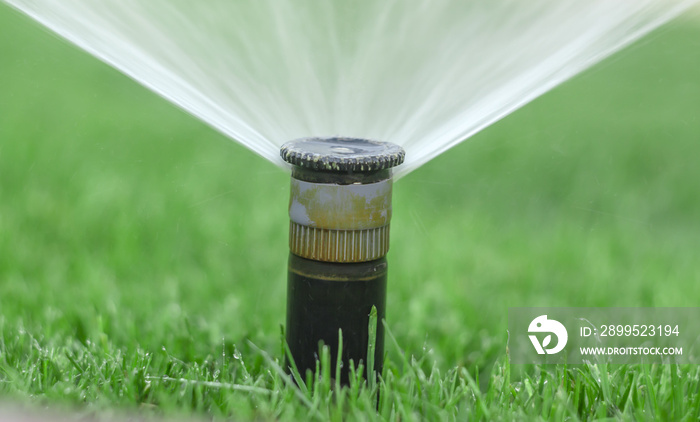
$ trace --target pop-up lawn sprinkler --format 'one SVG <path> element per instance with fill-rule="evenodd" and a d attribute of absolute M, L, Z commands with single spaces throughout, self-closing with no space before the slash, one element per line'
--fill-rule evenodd
<path fill-rule="evenodd" d="M 377 325 L 374 367 L 380 374 L 383 363 L 383 327 L 381 321 L 385 316 L 387 265 L 385 256 L 388 250 L 392 187 L 391 168 L 403 163 L 404 150 L 395 144 L 350 138 L 331 137 L 327 138 L 305 138 L 286 143 L 281 149 L 281 158 L 293 165 L 289 211 L 290 219 L 290 256 L 289 260 L 286 339 L 296 366 L 302 375 L 308 370 L 314 371 L 319 357 L 319 342 L 329 345 L 331 353 L 331 373 L 335 374 L 338 350 L 339 330 L 343 330 L 341 382 L 347 385 L 350 359 L 356 368 L 360 362 L 367 364 L 369 314 L 373 306 L 377 309 Z"/>

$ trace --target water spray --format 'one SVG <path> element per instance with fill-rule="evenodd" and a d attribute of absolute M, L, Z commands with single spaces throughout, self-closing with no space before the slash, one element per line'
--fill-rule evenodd
<path fill-rule="evenodd" d="M 288 142 L 281 147 L 281 157 L 292 165 L 291 192 L 289 210 L 290 222 L 286 340 L 297 368 L 302 375 L 308 370 L 314 371 L 319 359 L 319 346 L 321 342 L 331 349 L 331 373 L 335 374 L 338 355 L 339 330 L 342 330 L 341 383 L 348 384 L 350 360 L 357 367 L 360 362 L 367 363 L 370 312 L 374 306 L 377 310 L 377 324 L 374 368 L 380 374 L 383 364 L 383 327 L 381 322 L 385 317 L 387 262 L 385 257 L 388 252 L 392 189 L 392 167 L 403 163 L 404 150 L 395 144 L 352 138 L 333 137 L 329 138 L 306 138 Z"/>

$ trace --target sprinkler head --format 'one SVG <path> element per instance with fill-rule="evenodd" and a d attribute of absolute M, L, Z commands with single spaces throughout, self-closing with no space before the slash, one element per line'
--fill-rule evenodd
<path fill-rule="evenodd" d="M 331 350 L 331 374 L 335 374 L 339 348 L 339 329 L 343 335 L 341 381 L 347 385 L 350 361 L 357 367 L 361 361 L 367 366 L 369 313 L 376 306 L 378 322 L 374 358 L 374 369 L 381 374 L 383 354 L 383 328 L 381 321 L 385 316 L 386 279 L 387 267 L 385 256 L 388 250 L 392 187 L 391 168 L 404 162 L 404 150 L 397 145 L 354 138 L 331 137 L 327 138 L 305 138 L 285 143 L 281 149 L 281 157 L 292 165 L 291 193 L 289 209 L 290 221 L 290 247 L 286 337 L 294 362 L 301 373 L 315 369 L 321 341 Z"/>
<path fill-rule="evenodd" d="M 403 162 L 404 152 L 398 145 L 351 138 L 306 138 L 284 144 L 281 149 L 282 158 L 293 165 L 290 205 L 290 251 L 300 257 L 319 261 L 342 263 L 371 261 L 385 256 L 389 246 L 389 223 L 391 216 L 391 198 L 392 188 L 390 168 Z"/>

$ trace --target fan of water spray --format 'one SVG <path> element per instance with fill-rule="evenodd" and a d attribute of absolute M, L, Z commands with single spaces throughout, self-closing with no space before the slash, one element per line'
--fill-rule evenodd
<path fill-rule="evenodd" d="M 406 151 L 406 163 L 396 171 L 399 176 L 417 167 L 683 11 L 697 0 L 269 0 L 214 0 L 203 2 L 176 0 L 5 0 L 5 1 L 262 156 L 280 165 L 279 145 L 295 137 L 339 135 L 375 139 L 401 145 Z"/>

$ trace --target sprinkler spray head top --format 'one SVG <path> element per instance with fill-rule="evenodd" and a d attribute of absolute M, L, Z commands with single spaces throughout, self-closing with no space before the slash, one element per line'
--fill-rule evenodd
<path fill-rule="evenodd" d="M 300 139 L 285 143 L 281 148 L 281 157 L 290 164 L 311 170 L 349 172 L 370 172 L 389 169 L 402 163 L 406 152 L 399 146 L 391 143 L 380 142 L 357 138 L 334 137 L 322 138 L 314 137 Z"/>
<path fill-rule="evenodd" d="M 325 262 L 345 263 L 374 261 L 385 256 L 389 247 L 389 225 L 391 217 L 391 201 L 392 191 L 391 168 L 403 162 L 405 153 L 402 148 L 394 144 L 352 138 L 333 137 L 329 138 L 305 138 L 285 143 L 280 150 L 282 158 L 293 165 L 289 211 L 290 219 L 290 249 L 293 254 L 306 259 Z"/>

